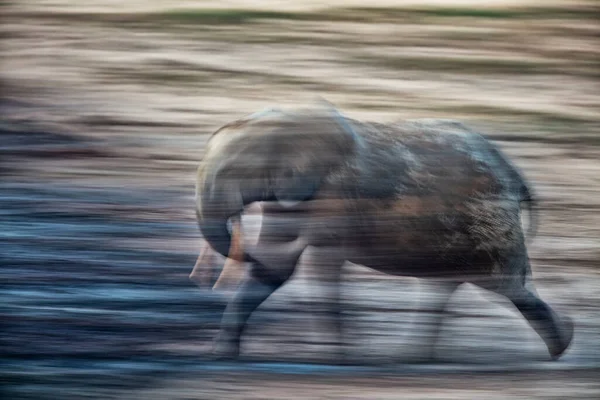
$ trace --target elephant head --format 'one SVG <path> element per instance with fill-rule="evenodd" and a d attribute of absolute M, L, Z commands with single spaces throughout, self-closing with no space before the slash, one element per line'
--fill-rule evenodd
<path fill-rule="evenodd" d="M 205 154 L 198 171 L 196 193 L 198 223 L 204 237 L 215 250 L 226 257 L 230 256 L 231 236 L 227 228 L 227 219 L 241 213 L 246 205 L 259 201 L 276 201 L 284 205 L 309 200 L 317 195 L 326 176 L 355 154 L 360 146 L 360 140 L 346 120 L 333 109 L 316 112 L 312 110 L 291 112 L 273 111 L 253 115 L 223 126 L 212 135 L 207 144 Z M 238 261 L 251 261 L 249 255 L 245 254 Z"/>

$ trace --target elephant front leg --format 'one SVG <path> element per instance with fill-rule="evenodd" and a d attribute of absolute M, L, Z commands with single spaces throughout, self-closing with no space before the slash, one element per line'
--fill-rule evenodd
<path fill-rule="evenodd" d="M 221 323 L 220 331 L 214 343 L 213 352 L 214 357 L 218 359 L 234 359 L 239 356 L 240 348 L 240 338 L 246 325 L 247 321 L 254 310 L 260 306 L 284 281 L 277 279 L 264 280 L 252 273 L 244 279 L 234 296 L 230 301 L 224 312 Z"/>

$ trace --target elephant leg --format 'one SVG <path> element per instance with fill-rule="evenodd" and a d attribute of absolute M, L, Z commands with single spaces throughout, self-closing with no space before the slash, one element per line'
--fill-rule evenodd
<path fill-rule="evenodd" d="M 524 289 L 523 292 L 517 294 L 513 293 L 509 298 L 530 324 L 544 341 L 553 360 L 558 359 L 564 352 L 571 343 L 574 331 L 574 323 L 568 316 L 560 315 L 556 312 L 546 303 L 535 294 Z"/>
<path fill-rule="evenodd" d="M 345 362 L 341 300 L 341 273 L 344 260 L 340 255 L 338 249 L 310 248 L 301 262 L 305 281 L 307 285 L 307 293 L 309 297 L 308 310 L 311 315 L 311 323 L 313 332 L 317 337 L 318 344 L 324 346 L 319 352 L 319 358 L 324 358 L 327 362 L 340 363 Z"/>
<path fill-rule="evenodd" d="M 446 307 L 449 300 L 454 292 L 461 283 L 457 281 L 430 279 L 423 279 L 419 281 L 420 291 L 418 301 L 418 317 L 415 322 L 418 334 L 418 340 L 422 343 L 423 353 L 418 358 L 424 361 L 432 361 L 435 357 L 435 353 L 436 345 L 446 311 Z"/>
<path fill-rule="evenodd" d="M 546 303 L 533 291 L 523 286 L 508 291 L 502 290 L 497 292 L 507 297 L 516 307 L 546 344 L 552 360 L 558 359 L 569 346 L 573 337 L 574 329 L 574 324 L 571 318 L 565 315 L 561 315 L 555 311 Z"/>
<path fill-rule="evenodd" d="M 540 298 L 533 286 L 529 261 L 524 243 L 509 251 L 501 253 L 498 261 L 501 265 L 501 271 L 511 271 L 493 285 L 487 284 L 481 286 L 485 288 L 491 290 L 508 298 L 521 313 L 536 332 L 544 341 L 553 360 L 558 359 L 570 345 L 574 330 L 574 323 L 568 316 L 559 314 Z"/>
<path fill-rule="evenodd" d="M 220 331 L 215 341 L 213 353 L 218 359 L 234 359 L 239 356 L 240 346 L 240 339 L 249 318 L 254 311 L 276 290 L 280 287 L 283 282 L 268 282 L 262 281 L 254 276 L 247 276 L 243 281 L 225 309 L 221 322 Z"/>
<path fill-rule="evenodd" d="M 253 312 L 274 292 L 287 281 L 294 271 L 295 263 L 290 263 L 278 268 L 271 266 L 266 266 L 258 262 L 253 262 L 250 267 L 249 272 L 240 285 L 225 310 L 223 315 L 219 334 L 216 339 L 213 352 L 216 357 L 222 359 L 232 359 L 239 357 L 240 339 L 247 322 Z"/>

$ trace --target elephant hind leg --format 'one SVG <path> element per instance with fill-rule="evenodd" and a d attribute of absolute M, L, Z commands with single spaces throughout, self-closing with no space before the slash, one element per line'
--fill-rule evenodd
<path fill-rule="evenodd" d="M 535 294 L 529 291 L 525 291 L 524 293 L 508 297 L 545 342 L 551 357 L 554 360 L 558 359 L 570 345 L 573 336 L 574 324 L 572 320 L 568 317 L 559 315 L 547 304 Z"/>
<path fill-rule="evenodd" d="M 510 251 L 506 251 L 499 254 L 498 262 L 503 272 L 502 278 L 496 280 L 491 284 L 485 284 L 480 286 L 504 296 L 508 298 L 521 313 L 536 332 L 544 341 L 553 360 L 558 359 L 569 346 L 573 338 L 574 326 L 572 319 L 555 311 L 545 302 L 538 295 L 533 285 L 529 261 L 524 242 Z"/>
<path fill-rule="evenodd" d="M 419 283 L 418 316 L 415 325 L 417 325 L 419 338 L 423 345 L 424 349 L 424 355 L 419 358 L 426 362 L 435 359 L 435 349 L 446 312 L 447 305 L 453 293 L 462 282 L 432 279 L 422 279 Z"/>

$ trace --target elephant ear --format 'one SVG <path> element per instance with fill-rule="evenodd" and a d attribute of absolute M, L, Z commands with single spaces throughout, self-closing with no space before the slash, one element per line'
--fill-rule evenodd
<path fill-rule="evenodd" d="M 285 207 L 290 207 L 300 202 L 308 200 L 314 195 L 318 188 L 321 181 L 321 178 L 309 175 L 296 175 L 283 182 L 280 182 L 274 190 L 274 194 L 280 204 Z"/>
<path fill-rule="evenodd" d="M 290 207 L 300 202 L 308 200 L 312 197 L 319 187 L 322 177 L 317 171 L 310 171 L 289 166 L 281 170 L 281 175 L 278 177 L 273 191 L 275 196 L 280 204 L 285 207 Z"/>
<path fill-rule="evenodd" d="M 281 153 L 286 155 L 277 169 L 273 190 L 273 194 L 284 207 L 308 200 L 314 196 L 326 175 L 330 172 L 332 167 L 342 162 L 353 153 L 359 143 L 357 135 L 345 119 L 337 110 L 328 103 L 299 116 L 299 122 L 290 126 L 285 144 L 286 150 Z"/>

